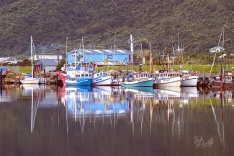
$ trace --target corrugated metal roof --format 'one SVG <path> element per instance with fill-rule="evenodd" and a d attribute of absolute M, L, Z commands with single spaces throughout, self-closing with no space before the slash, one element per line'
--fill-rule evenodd
<path fill-rule="evenodd" d="M 101 54 L 130 54 L 132 53 L 128 50 L 124 50 L 118 49 L 114 50 L 110 49 L 74 49 L 76 50 L 72 50 L 72 51 L 68 53 L 75 53 L 73 52 L 80 53 L 94 53 L 98 54 L 96 53 Z"/>
<path fill-rule="evenodd" d="M 57 66 L 58 65 L 58 61 L 53 59 L 41 59 L 39 60 L 43 65 L 50 66 Z"/>

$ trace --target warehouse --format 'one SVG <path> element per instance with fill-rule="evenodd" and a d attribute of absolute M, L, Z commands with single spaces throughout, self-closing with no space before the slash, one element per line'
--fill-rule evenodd
<path fill-rule="evenodd" d="M 127 64 L 132 62 L 132 54 L 130 51 L 126 50 L 116 50 L 98 49 L 94 49 L 90 50 L 86 49 L 77 49 L 72 51 L 67 54 L 67 62 L 68 64 L 72 64 L 76 62 L 85 64 L 88 63 L 93 63 L 101 65 L 116 65 Z"/>

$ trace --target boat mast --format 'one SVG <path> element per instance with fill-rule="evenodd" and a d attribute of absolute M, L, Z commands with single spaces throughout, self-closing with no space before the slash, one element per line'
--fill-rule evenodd
<path fill-rule="evenodd" d="M 133 46 L 133 38 L 131 33 L 130 35 L 130 47 L 132 58 L 131 56 L 132 68 L 132 72 L 133 70 L 133 51 L 134 53 Z"/>
<path fill-rule="evenodd" d="M 32 34 L 30 39 L 31 43 L 31 46 L 30 44 L 31 48 L 31 71 L 32 77 L 34 77 L 33 74 L 33 53 L 32 55 L 33 51 L 33 43 Z"/>
<path fill-rule="evenodd" d="M 180 49 L 179 36 L 179 32 L 178 34 L 178 52 L 180 55 Z"/>
<path fill-rule="evenodd" d="M 86 67 L 87 67 L 87 63 L 88 62 L 84 62 L 84 49 L 83 36 L 82 37 L 82 44 L 81 42 L 82 50 L 82 59 L 84 63 L 86 63 Z"/>
<path fill-rule="evenodd" d="M 152 73 L 152 54 L 151 47 L 151 43 L 149 43 L 150 51 L 150 73 Z"/>
<path fill-rule="evenodd" d="M 74 50 L 75 54 L 75 69 L 76 71 L 77 61 L 77 50 Z"/>
<path fill-rule="evenodd" d="M 222 59 L 222 61 L 221 66 L 223 62 L 223 57 L 224 43 L 224 27 L 223 27 L 220 35 L 218 43 L 218 47 L 220 47 L 221 38 L 222 40 L 223 38 L 221 50 L 222 54 L 221 52 Z M 211 67 L 210 74 L 210 76 L 214 65 L 217 53 L 218 52 L 220 52 L 217 48 L 215 51 L 215 55 L 213 59 L 213 62 Z M 222 71 L 222 66 L 221 69 Z"/>
<path fill-rule="evenodd" d="M 171 35 L 172 45 L 173 57 L 175 57 L 175 54 L 174 43 L 172 36 Z"/>
<path fill-rule="evenodd" d="M 224 60 L 223 62 L 224 56 L 224 26 L 222 29 L 221 35 L 222 33 L 222 40 L 223 38 L 222 43 L 222 48 L 221 52 L 222 50 L 221 56 L 222 56 L 221 71 L 221 89 L 223 86 L 224 80 L 225 70 L 224 72 L 225 68 L 225 63 L 223 66 Z"/>
<path fill-rule="evenodd" d="M 65 68 L 67 72 L 67 47 L 68 37 L 66 37 L 66 61 Z"/>
<path fill-rule="evenodd" d="M 115 38 L 115 34 L 114 36 L 114 50 L 113 54 L 112 59 L 115 60 L 114 57 L 115 57 L 116 49 Z M 114 69 L 116 69 L 115 62 L 114 64 Z"/>
<path fill-rule="evenodd" d="M 223 26 L 222 31 L 222 40 L 223 38 L 222 43 L 222 49 L 223 47 L 222 52 L 222 65 L 224 62 L 224 67 L 223 67 L 225 71 L 226 65 L 226 61 L 223 62 L 224 56 L 224 37 L 225 33 L 224 35 L 225 31 L 225 28 Z"/>

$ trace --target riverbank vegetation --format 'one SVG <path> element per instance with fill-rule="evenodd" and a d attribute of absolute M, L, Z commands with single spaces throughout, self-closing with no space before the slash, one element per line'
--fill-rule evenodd
<path fill-rule="evenodd" d="M 169 68 L 168 67 L 172 70 L 176 71 L 184 69 L 185 70 L 201 73 L 208 73 L 217 74 L 220 72 L 221 66 L 227 71 L 232 71 L 234 66 L 234 57 L 229 55 L 222 59 L 217 57 L 221 54 L 218 54 L 214 61 L 214 55 L 203 54 L 193 55 L 188 55 L 182 54 L 184 55 L 179 56 L 172 61 L 172 58 L 170 58 L 171 62 L 168 65 L 166 57 L 162 56 L 163 55 L 160 56 L 152 57 L 152 64 L 150 69 L 150 64 L 149 59 L 150 61 L 149 51 L 144 51 L 144 55 L 140 57 L 140 54 L 138 50 L 134 55 L 134 65 L 130 64 L 126 64 L 121 66 L 101 66 L 94 70 L 100 71 L 101 70 L 130 70 L 132 69 L 138 72 L 139 71 L 149 71 L 153 72 L 157 70 L 166 70 Z M 14 72 L 19 73 L 31 73 L 31 69 L 30 64 L 32 63 L 28 60 L 23 60 L 23 61 L 19 63 L 16 65 L 10 65 L 12 66 L 5 65 L 9 69 Z M 57 67 L 56 71 L 60 71 L 62 66 L 65 64 L 65 60 L 63 59 Z M 145 59 L 145 63 L 142 62 L 142 57 L 146 58 Z M 213 62 L 214 64 L 211 72 L 211 69 Z M 141 67 L 139 66 L 142 65 Z"/>
<path fill-rule="evenodd" d="M 116 1 L 102 0 L 97 1 L 83 0 L 48 1 L 48 0 L 33 1 L 25 0 L 5 0 L 0 3 L 0 52 L 1 56 L 30 56 L 30 37 L 32 34 L 37 53 L 60 53 L 65 52 L 65 44 L 67 36 L 68 38 L 68 51 L 80 47 L 82 35 L 84 38 L 84 48 L 103 48 L 107 49 L 112 48 L 125 49 L 129 49 L 129 35 L 133 34 L 137 46 L 142 45 L 142 49 L 148 49 L 148 45 L 151 44 L 154 55 L 161 51 L 168 49 L 172 51 L 172 41 L 177 48 L 178 38 L 183 45 L 188 54 L 194 54 L 194 58 L 198 54 L 208 53 L 209 48 L 217 46 L 222 27 L 225 26 L 225 49 L 229 52 L 233 52 L 234 28 L 234 24 L 233 20 L 234 14 L 234 0 L 228 0 L 213 1 L 201 0 L 197 1 L 191 0 L 182 1 L 178 0 L 163 1 L 155 0 L 120 0 Z"/>

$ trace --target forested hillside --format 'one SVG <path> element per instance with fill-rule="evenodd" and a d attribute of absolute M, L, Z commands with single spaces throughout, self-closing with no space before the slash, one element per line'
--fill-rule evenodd
<path fill-rule="evenodd" d="M 30 35 L 34 37 L 34 42 L 38 52 L 45 52 L 54 51 L 57 47 L 63 52 L 65 48 L 66 37 L 68 37 L 68 50 L 80 47 L 82 37 L 84 37 L 84 44 L 85 48 L 110 48 L 114 45 L 118 48 L 129 48 L 128 38 L 131 33 L 132 33 L 138 46 L 142 42 L 143 48 L 147 48 L 150 42 L 154 51 L 159 51 L 172 48 L 172 40 L 177 44 L 178 34 L 180 39 L 185 47 L 186 52 L 195 53 L 203 53 L 208 52 L 208 49 L 217 45 L 222 27 L 225 26 L 225 44 L 226 50 L 234 52 L 234 1 L 232 0 L 175 0 L 166 1 L 158 0 L 48 0 L 5 0 L 0 2 L 0 52 L 2 56 L 7 56 L 13 54 L 22 54 L 29 50 Z"/>

